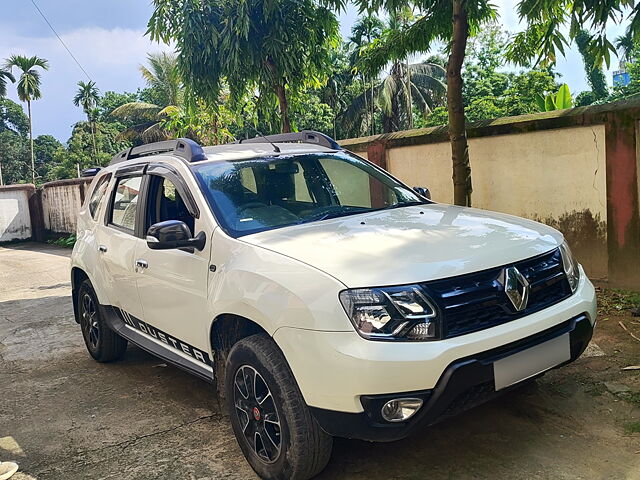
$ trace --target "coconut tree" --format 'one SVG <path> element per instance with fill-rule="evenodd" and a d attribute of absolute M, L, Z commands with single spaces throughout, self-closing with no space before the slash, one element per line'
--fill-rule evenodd
<path fill-rule="evenodd" d="M 5 69 L 11 71 L 15 66 L 21 73 L 17 83 L 17 92 L 20 100 L 27 103 L 28 110 L 31 162 L 32 180 L 35 185 L 36 178 L 33 136 L 31 102 L 41 98 L 40 81 L 40 72 L 35 68 L 40 68 L 43 70 L 48 70 L 49 66 L 46 59 L 35 56 L 30 57 L 19 55 L 12 55 L 6 60 Z"/>
<path fill-rule="evenodd" d="M 5 97 L 7 92 L 6 88 L 7 80 L 12 82 L 13 84 L 15 81 L 15 79 L 11 72 L 6 70 L 0 69 L 0 97 Z"/>
<path fill-rule="evenodd" d="M 360 60 L 360 54 L 363 49 L 367 47 L 382 34 L 384 27 L 384 23 L 378 17 L 371 15 L 366 15 L 359 18 L 353 26 L 351 30 L 351 35 L 349 38 L 349 45 L 352 49 L 350 57 L 351 66 L 354 72 L 358 72 L 365 86 L 370 85 L 368 86 L 368 99 L 366 91 L 362 98 L 365 103 L 365 108 L 370 111 L 369 133 L 373 136 L 374 132 L 375 122 L 373 121 L 375 113 L 375 102 L 374 98 L 375 94 L 375 77 L 371 75 L 366 76 L 359 70 Z"/>
<path fill-rule="evenodd" d="M 94 112 L 99 100 L 99 91 L 94 81 L 84 82 L 79 80 L 78 85 L 78 89 L 73 100 L 74 105 L 82 108 L 84 112 L 87 116 L 87 120 L 90 127 L 93 145 L 94 158 L 97 158 L 97 151 L 95 129 L 92 113 Z"/>
<path fill-rule="evenodd" d="M 406 62 L 397 61 L 392 64 L 388 74 L 374 87 L 373 97 L 381 111 L 383 132 L 387 133 L 412 127 L 413 107 L 424 115 L 430 113 L 432 109 L 443 104 L 446 96 L 446 87 L 444 83 L 445 71 L 443 67 L 434 63 L 419 63 L 406 65 Z M 372 111 L 368 108 L 366 98 L 369 92 L 365 91 L 354 99 L 341 116 L 341 120 L 346 128 L 350 129 L 357 125 L 365 125 L 373 121 L 370 117 Z"/>
<path fill-rule="evenodd" d="M 121 138 L 128 140 L 139 138 L 145 143 L 167 139 L 171 135 L 163 128 L 162 123 L 167 117 L 168 107 L 177 108 L 182 107 L 184 100 L 184 89 L 177 63 L 177 58 L 174 54 L 164 53 L 148 54 L 148 66 L 140 66 L 140 71 L 149 89 L 151 99 L 154 103 L 141 101 L 125 103 L 113 110 L 110 115 L 115 118 L 135 124 L 120 134 Z"/>

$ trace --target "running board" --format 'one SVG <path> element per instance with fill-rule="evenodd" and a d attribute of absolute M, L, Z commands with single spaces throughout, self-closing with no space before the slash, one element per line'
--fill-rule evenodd
<path fill-rule="evenodd" d="M 131 316 L 125 312 L 121 311 L 127 318 L 131 320 L 131 325 L 123 320 L 115 307 L 110 306 L 100 305 L 101 312 L 105 320 L 108 327 L 116 333 L 147 352 L 164 360 L 171 364 L 192 374 L 210 383 L 214 383 L 214 379 L 212 363 L 207 354 L 180 341 L 180 345 L 192 352 L 196 352 L 198 358 L 203 358 L 205 363 L 195 359 L 189 359 L 173 350 L 169 345 L 165 345 L 151 335 L 143 333 L 139 328 L 133 328 L 136 322 L 147 327 L 147 324 Z M 167 335 L 154 329 L 153 332 L 160 333 L 164 338 Z"/>

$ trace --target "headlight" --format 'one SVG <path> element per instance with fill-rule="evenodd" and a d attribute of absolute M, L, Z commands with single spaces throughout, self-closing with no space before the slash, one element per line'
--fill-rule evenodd
<path fill-rule="evenodd" d="M 564 271 L 567 277 L 572 293 L 574 293 L 577 289 L 580 277 L 580 271 L 578 263 L 573 256 L 569 247 L 565 241 L 560 247 L 561 252 Z"/>
<path fill-rule="evenodd" d="M 418 285 L 407 285 L 409 286 L 345 290 L 340 293 L 339 298 L 346 312 L 359 334 L 365 338 L 375 340 L 400 340 L 417 341 L 435 339 L 438 333 L 436 314 L 436 309 Z"/>

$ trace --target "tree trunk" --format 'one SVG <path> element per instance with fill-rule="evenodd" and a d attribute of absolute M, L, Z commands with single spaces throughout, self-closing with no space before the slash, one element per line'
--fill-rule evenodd
<path fill-rule="evenodd" d="M 288 100 L 287 102 L 286 92 L 284 84 L 278 84 L 276 87 L 276 93 L 278 98 L 280 110 L 281 120 L 281 133 L 291 133 L 291 126 L 289 117 Z"/>
<path fill-rule="evenodd" d="M 97 148 L 96 143 L 95 128 L 93 120 L 91 119 L 89 114 L 87 114 L 87 116 L 90 128 L 93 146 L 94 160 L 96 163 L 97 161 Z"/>
<path fill-rule="evenodd" d="M 449 131 L 452 153 L 454 193 L 454 204 L 464 206 L 471 206 L 471 195 L 472 191 L 471 170 L 469 161 L 468 144 L 466 135 L 464 105 L 462 93 L 463 83 L 461 71 L 465 56 L 465 51 L 469 32 L 468 17 L 466 6 L 466 0 L 453 0 L 453 35 L 450 54 L 447 67 L 447 102 L 449 122 Z"/>
<path fill-rule="evenodd" d="M 407 100 L 408 129 L 413 129 L 414 125 L 413 121 L 412 102 L 412 98 L 411 85 L 412 87 L 411 79 L 411 75 L 408 57 L 407 56 L 406 63 L 406 78 Z"/>
<path fill-rule="evenodd" d="M 33 140 L 32 121 L 31 104 L 30 100 L 27 100 L 28 108 L 29 126 L 30 144 L 31 162 L 32 178 L 32 182 L 35 186 L 36 182 L 35 160 L 34 153 L 34 144 Z"/>
<path fill-rule="evenodd" d="M 4 184 L 2 170 L 2 161 L 0 161 L 0 186 L 3 186 Z"/>

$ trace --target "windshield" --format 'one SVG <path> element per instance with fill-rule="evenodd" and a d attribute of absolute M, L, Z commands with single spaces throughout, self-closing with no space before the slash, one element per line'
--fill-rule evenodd
<path fill-rule="evenodd" d="M 356 214 L 376 210 L 426 203 L 424 199 L 377 168 L 357 157 L 344 153 L 284 155 L 257 159 L 211 162 L 193 166 L 193 170 L 208 201 L 223 229 L 234 237 L 287 226 Z"/>

